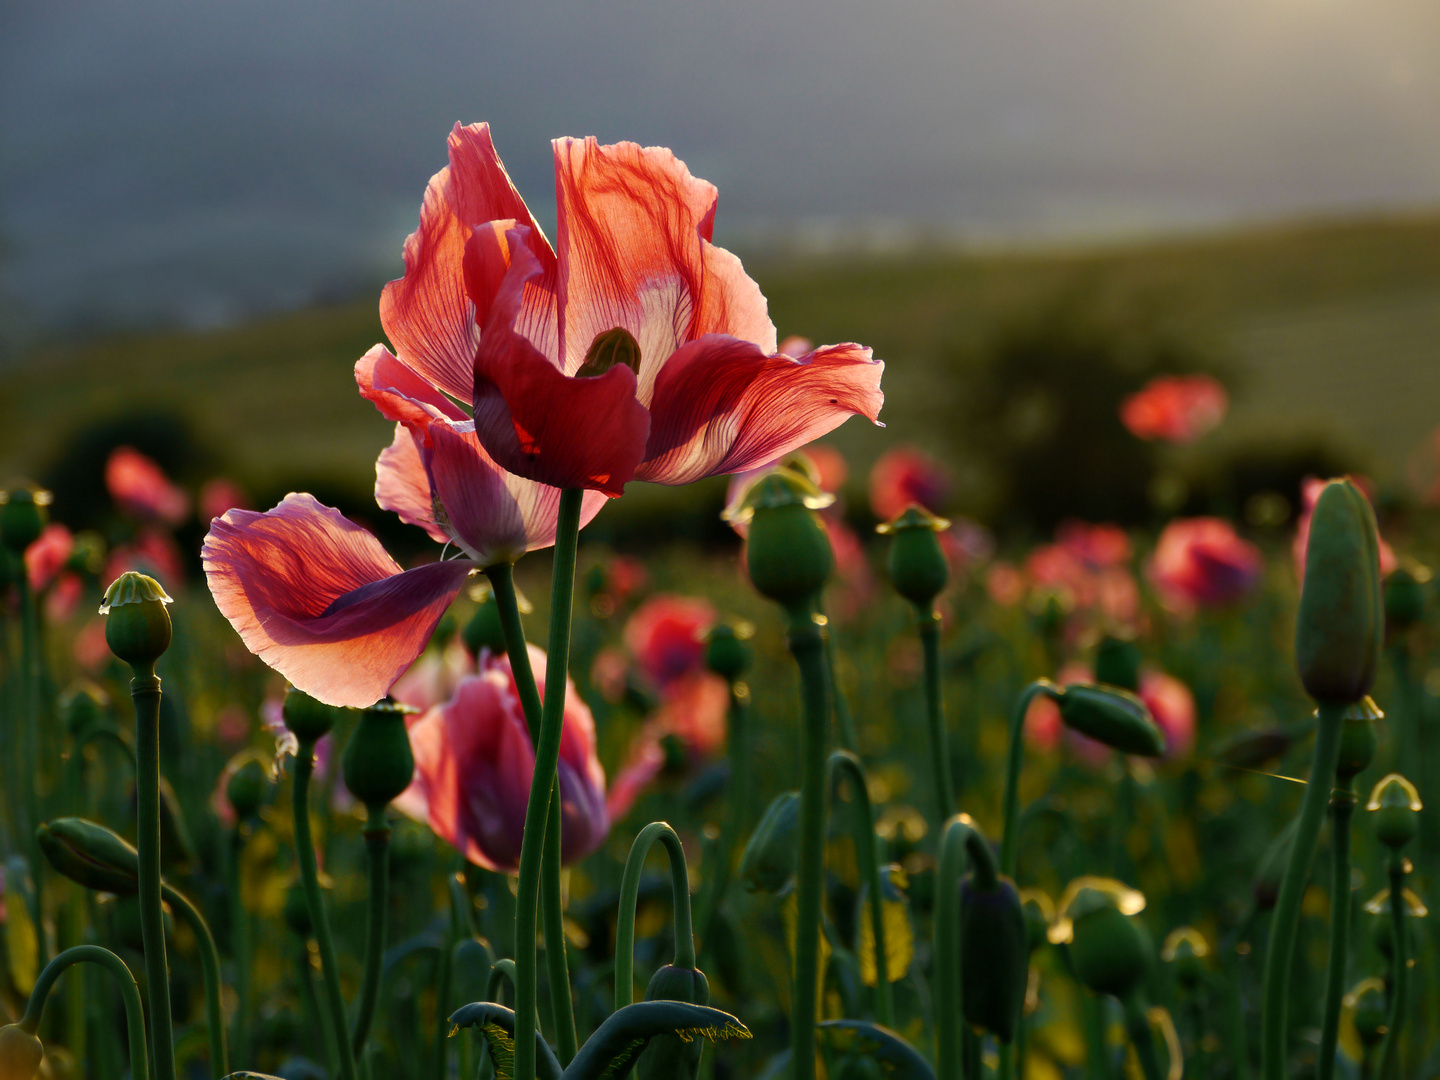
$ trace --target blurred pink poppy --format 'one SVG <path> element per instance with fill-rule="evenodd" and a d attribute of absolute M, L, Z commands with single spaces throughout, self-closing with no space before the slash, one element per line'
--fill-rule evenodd
<path fill-rule="evenodd" d="M 501 467 L 546 485 L 587 488 L 618 497 L 631 478 L 671 484 L 753 468 L 817 437 L 859 412 L 874 420 L 881 405 L 880 364 L 860 345 L 825 346 L 797 359 L 779 354 L 763 296 L 734 256 L 711 244 L 716 200 L 714 187 L 693 177 L 668 149 L 570 139 L 553 142 L 559 226 L 553 250 L 503 168 L 485 123 L 452 129 L 448 166 L 430 180 L 417 229 L 405 245 L 405 276 L 385 287 L 381 321 L 400 358 L 416 377 L 474 408 L 474 434 Z"/>
<path fill-rule="evenodd" d="M 434 707 L 410 724 L 410 738 L 416 761 L 415 781 L 395 802 L 398 809 L 430 827 L 470 861 L 493 871 L 513 872 L 518 868 L 527 802 L 534 765 L 534 753 L 508 658 L 483 657 L 479 674 L 463 679 L 450 702 Z M 561 802 L 562 861 L 570 864 L 594 851 L 608 835 L 604 773 L 595 754 L 595 733 L 591 713 L 568 678 L 558 772 Z M 530 645 L 530 659 L 543 693 L 546 662 L 544 651 Z"/>
<path fill-rule="evenodd" d="M 999 605 L 1008 607 L 1018 604 L 1024 599 L 1026 591 L 1026 579 L 1024 573 L 1012 563 L 1005 561 L 1000 561 L 992 564 L 986 576 L 986 588 L 992 600 Z"/>
<path fill-rule="evenodd" d="M 97 672 L 109 662 L 111 655 L 105 635 L 105 616 L 95 616 L 86 623 L 74 637 L 72 648 L 76 661 L 83 670 L 90 672 Z"/>
<path fill-rule="evenodd" d="M 457 637 L 441 647 L 427 650 L 391 688 L 390 694 L 395 700 L 423 712 L 450 699 L 460 682 L 466 677 L 474 673 L 471 658 L 464 645 Z"/>
<path fill-rule="evenodd" d="M 129 544 L 114 548 L 110 553 L 105 567 L 104 582 L 112 581 L 126 571 L 135 570 L 155 577 L 164 584 L 178 585 L 183 582 L 185 576 L 182 552 L 169 532 L 147 527 L 141 529 Z"/>
<path fill-rule="evenodd" d="M 683 767 L 696 765 L 709 759 L 725 745 L 730 690 L 724 679 L 707 670 L 697 670 L 672 684 L 663 696 L 659 709 L 634 738 L 607 797 L 607 808 L 612 822 L 621 820 L 641 793 L 655 780 L 672 760 L 674 750 L 681 751 Z M 665 751 L 668 740 L 673 753 Z"/>
<path fill-rule="evenodd" d="M 1097 524 L 1071 519 L 1060 523 L 1056 533 L 1056 542 L 1083 563 L 1094 568 L 1112 567 L 1128 563 L 1132 549 L 1129 537 L 1120 526 L 1105 523 Z"/>
<path fill-rule="evenodd" d="M 590 673 L 590 682 L 602 699 L 611 704 L 615 704 L 622 700 L 626 692 L 630 665 L 627 655 L 620 649 L 613 647 L 605 647 L 598 651 L 593 661 Z"/>
<path fill-rule="evenodd" d="M 1066 731 L 1057 705 L 1047 697 L 1041 696 L 1032 700 L 1027 710 L 1024 722 L 1026 742 L 1043 752 L 1053 752 L 1058 746 Z M 1092 681 L 1093 675 L 1088 665 L 1078 661 L 1072 661 L 1062 667 L 1053 680 L 1061 686 Z"/>
<path fill-rule="evenodd" d="M 832 616 L 845 620 L 853 619 L 876 595 L 876 580 L 864 545 L 857 534 L 842 521 L 826 513 L 821 519 L 829 539 L 834 559 L 834 575 L 828 611 Z"/>
<path fill-rule="evenodd" d="M 623 634 L 625 644 L 648 679 L 662 691 L 675 681 L 701 668 L 705 651 L 705 634 L 719 618 L 714 606 L 707 600 L 673 594 L 659 594 L 648 599 L 637 608 L 626 624 Z"/>
<path fill-rule="evenodd" d="M 1292 548 L 1292 552 L 1298 579 L 1303 582 L 1310 524 L 1316 502 L 1320 494 L 1330 481 L 1307 475 L 1302 482 L 1301 488 L 1302 504 Z M 1379 537 L 1379 563 L 1382 577 L 1392 572 L 1398 564 L 1394 551 L 1383 537 Z M 1373 502 L 1372 485 L 1366 477 L 1348 476 L 1365 496 Z"/>
<path fill-rule="evenodd" d="M 252 509 L 248 496 L 236 483 L 224 477 L 217 477 L 209 480 L 202 486 L 199 496 L 199 507 L 201 520 L 208 522 L 232 509 Z"/>
<path fill-rule="evenodd" d="M 1141 390 L 1120 403 L 1121 421 L 1131 433 L 1142 439 L 1184 443 L 1192 441 L 1216 428 L 1224 420 L 1228 407 L 1228 396 L 1224 387 L 1212 377 L 1206 375 L 1164 376 L 1153 379 Z"/>
<path fill-rule="evenodd" d="M 74 549 L 74 539 L 69 529 L 61 523 L 53 522 L 46 525 L 41 534 L 23 553 L 30 590 L 38 593 L 52 583 L 64 568 Z"/>
<path fill-rule="evenodd" d="M 121 446 L 112 451 L 105 468 L 105 481 L 108 492 L 122 511 L 141 520 L 159 522 L 172 527 L 184 522 L 190 511 L 190 501 L 185 492 L 173 484 L 158 465 L 150 458 L 129 446 Z"/>
<path fill-rule="evenodd" d="M 1194 747 L 1196 729 L 1196 704 L 1192 693 L 1186 684 L 1170 675 L 1151 669 L 1143 669 L 1140 676 L 1138 695 L 1149 709 L 1157 724 L 1164 734 L 1166 743 L 1165 759 L 1186 758 Z"/>
<path fill-rule="evenodd" d="M 53 624 L 65 621 L 71 617 L 79 607 L 84 591 L 84 586 L 79 576 L 72 572 L 67 572 L 55 581 L 45 598 L 44 608 L 47 621 Z"/>
<path fill-rule="evenodd" d="M 914 503 L 936 514 L 942 510 L 949 491 L 949 478 L 943 466 L 929 455 L 915 447 L 902 445 L 890 449 L 877 460 L 870 472 L 869 485 L 871 510 L 881 522 L 892 520 Z"/>
<path fill-rule="evenodd" d="M 1149 564 L 1149 575 L 1165 606 L 1183 615 L 1196 609 L 1228 606 L 1247 596 L 1258 584 L 1264 565 L 1259 548 L 1238 536 L 1228 521 L 1212 517 L 1173 520 L 1162 531 Z"/>

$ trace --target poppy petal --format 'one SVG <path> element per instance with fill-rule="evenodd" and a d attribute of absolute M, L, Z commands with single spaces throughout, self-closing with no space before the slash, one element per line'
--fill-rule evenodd
<path fill-rule="evenodd" d="M 445 543 L 451 539 L 435 520 L 434 505 L 429 479 L 415 437 L 404 424 L 397 423 L 394 442 L 379 454 L 376 464 L 375 500 L 381 508 L 395 512 L 404 522 L 423 528 L 436 542 Z"/>

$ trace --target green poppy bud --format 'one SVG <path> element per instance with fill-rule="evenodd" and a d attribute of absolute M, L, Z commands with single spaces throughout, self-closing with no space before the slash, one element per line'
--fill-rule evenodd
<path fill-rule="evenodd" d="M 80 736 L 93 725 L 101 721 L 109 704 L 108 698 L 103 689 L 88 680 L 79 680 L 71 685 L 58 701 L 59 712 L 66 729 L 74 737 Z"/>
<path fill-rule="evenodd" d="M 107 615 L 105 630 L 107 644 L 114 655 L 138 671 L 150 670 L 168 648 L 172 639 L 172 626 L 166 606 L 173 602 L 154 578 L 132 571 L 123 574 L 112 583 L 106 593 L 99 613 Z"/>
<path fill-rule="evenodd" d="M 1148 973 L 1152 960 L 1153 948 L 1147 932 L 1131 917 L 1144 908 L 1144 895 L 1113 880 L 1085 876 L 1071 883 L 1062 899 L 1059 916 L 1049 935 L 1051 942 L 1068 945 L 1070 959 L 1078 980 L 1094 992 L 1125 998 L 1140 988 Z"/>
<path fill-rule="evenodd" d="M 928 611 L 937 595 L 945 588 L 949 577 L 949 564 L 937 535 L 950 527 L 950 522 L 934 515 L 918 505 L 912 505 L 893 520 L 877 527 L 877 532 L 891 535 L 892 540 L 887 563 L 887 568 L 892 584 L 900 595 L 923 610 Z"/>
<path fill-rule="evenodd" d="M 1055 908 L 1054 903 L 1047 894 L 1037 889 L 1024 889 L 1019 892 L 1026 924 L 1027 944 L 1028 951 L 1032 953 L 1046 942 L 1049 929 L 1055 918 Z"/>
<path fill-rule="evenodd" d="M 751 891 L 780 892 L 795 873 L 798 857 L 798 818 L 800 806 L 799 793 L 791 791 L 783 793 L 771 803 L 749 840 L 743 853 L 739 873 Z"/>
<path fill-rule="evenodd" d="M 705 1040 L 694 1038 L 683 1040 L 677 1035 L 660 1034 L 651 1039 L 637 1062 L 636 1073 L 640 1080 L 682 1080 L 696 1076 Z M 708 982 L 702 970 L 665 965 L 657 970 L 647 986 L 644 1001 L 667 1000 L 708 1006 L 710 997 Z"/>
<path fill-rule="evenodd" d="M 48 518 L 47 508 L 53 499 L 48 491 L 24 487 L 18 487 L 9 491 L 0 491 L 0 542 L 13 553 L 22 554 L 42 533 Z"/>
<path fill-rule="evenodd" d="M 1414 785 L 1398 773 L 1392 773 L 1380 780 L 1373 790 L 1366 809 L 1374 815 L 1372 819 L 1377 839 L 1393 850 L 1399 850 L 1417 836 L 1422 805 Z"/>
<path fill-rule="evenodd" d="M 1346 709 L 1342 721 L 1340 735 L 1340 748 L 1336 771 L 1337 779 L 1346 784 L 1370 765 L 1378 747 L 1378 738 L 1374 722 L 1384 717 L 1371 697 L 1367 696 Z"/>
<path fill-rule="evenodd" d="M 1202 934 L 1192 927 L 1184 926 L 1172 931 L 1166 938 L 1161 950 L 1161 960 L 1173 969 L 1178 983 L 1184 990 L 1192 992 L 1202 985 L 1206 972 L 1206 959 L 1210 953 L 1210 946 Z"/>
<path fill-rule="evenodd" d="M 113 831 L 99 824 L 77 817 L 68 817 L 41 824 L 37 829 L 37 842 L 47 859 L 60 874 L 89 889 L 121 895 L 132 895 L 138 892 L 139 867 L 137 850 Z"/>
<path fill-rule="evenodd" d="M 314 743 L 332 730 L 336 719 L 336 709 L 313 698 L 292 686 L 287 691 L 283 700 L 282 714 L 285 725 L 301 743 Z"/>
<path fill-rule="evenodd" d="M 1215 752 L 1216 759 L 1225 764 L 1247 769 L 1259 769 L 1283 757 L 1289 751 L 1295 740 L 1297 734 L 1288 727 L 1275 726 L 1241 733 L 1223 742 Z"/>
<path fill-rule="evenodd" d="M 1389 1009 L 1384 981 L 1376 978 L 1367 978 L 1355 986 L 1345 997 L 1344 1004 L 1351 1012 L 1357 1033 L 1364 1047 L 1373 1049 L 1383 1041 L 1388 1029 Z"/>
<path fill-rule="evenodd" d="M 225 788 L 225 796 L 236 816 L 241 822 L 255 818 L 269 793 L 271 782 L 269 771 L 258 755 L 252 751 L 239 754 L 227 767 L 228 777 Z"/>
<path fill-rule="evenodd" d="M 1384 584 L 1384 604 L 1386 620 L 1395 630 L 1404 632 L 1424 619 L 1426 600 L 1424 586 L 1416 574 L 1406 567 L 1399 567 L 1389 575 Z"/>
<path fill-rule="evenodd" d="M 1368 500 L 1348 479 L 1329 483 L 1318 497 L 1311 521 L 1296 634 L 1296 664 L 1306 692 L 1317 701 L 1344 703 L 1356 702 L 1370 691 L 1378 667 L 1383 633 L 1383 611 L 1376 521 Z"/>
<path fill-rule="evenodd" d="M 1062 719 L 1066 725 L 1078 732 L 1124 753 L 1159 758 L 1165 751 L 1165 738 L 1144 703 L 1133 694 L 1118 688 L 1091 684 L 1073 684 L 1064 688 L 1058 703 Z"/>
<path fill-rule="evenodd" d="M 750 666 L 752 658 L 751 650 L 744 640 L 751 635 L 748 625 L 736 626 L 723 622 L 711 628 L 708 634 L 705 661 L 708 668 L 728 681 L 733 682 L 740 678 Z"/>
<path fill-rule="evenodd" d="M 506 654 L 507 647 L 498 604 L 492 596 L 487 596 L 479 605 L 474 614 L 462 629 L 462 642 L 472 657 L 477 657 L 482 649 L 489 649 L 492 655 L 498 656 Z"/>
<path fill-rule="evenodd" d="M 1018 891 L 1009 879 L 998 879 L 995 889 L 987 890 L 977 887 L 972 874 L 962 882 L 960 915 L 962 948 L 961 959 L 962 1007 L 966 1022 L 990 1031 L 1007 1044 L 1013 1040 L 1026 993 L 1029 970 L 1029 948 L 1026 921 Z"/>
<path fill-rule="evenodd" d="M 342 776 L 349 791 L 373 813 L 381 809 L 405 790 L 413 780 L 415 764 L 405 720 L 405 716 L 417 711 L 407 706 L 382 702 L 362 710 L 342 758 Z"/>
<path fill-rule="evenodd" d="M 287 887 L 282 906 L 282 918 L 289 929 L 300 938 L 308 940 L 313 930 L 309 909 L 302 882 L 296 880 Z"/>
<path fill-rule="evenodd" d="M 806 503 L 803 490 L 780 469 L 759 480 L 745 498 L 752 503 L 746 549 L 746 566 L 752 585 L 764 596 L 788 607 L 807 601 L 819 593 L 833 569 L 833 552 L 823 525 Z"/>
<path fill-rule="evenodd" d="M 1098 645 L 1094 665 L 1096 683 L 1118 687 L 1131 693 L 1138 692 L 1139 682 L 1140 652 L 1134 641 L 1106 635 Z"/>
<path fill-rule="evenodd" d="M 44 1055 L 43 1045 L 36 1035 L 17 1024 L 7 1024 L 0 1028 L 0 1080 L 32 1080 L 38 1074 Z"/>

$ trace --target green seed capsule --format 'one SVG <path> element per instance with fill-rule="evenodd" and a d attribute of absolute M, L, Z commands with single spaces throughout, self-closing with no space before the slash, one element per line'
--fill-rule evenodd
<path fill-rule="evenodd" d="M 752 584 L 762 595 L 787 607 L 809 600 L 820 592 L 833 569 L 833 554 L 827 534 L 814 512 L 798 503 L 757 509 L 751 521 L 746 546 L 746 567 Z M 777 486 L 783 486 L 783 481 L 773 480 Z M 761 484 L 773 482 L 768 477 Z"/>
<path fill-rule="evenodd" d="M 1065 687 L 1059 701 L 1060 714 L 1065 724 L 1078 732 L 1124 753 L 1158 758 L 1165 750 L 1164 736 L 1152 718 L 1148 709 L 1138 697 L 1119 688 L 1089 684 L 1073 684 Z"/>
<path fill-rule="evenodd" d="M 740 877 L 752 891 L 780 892 L 795 873 L 798 857 L 798 817 L 800 806 L 799 793 L 791 791 L 783 793 L 773 800 L 749 840 L 743 853 L 739 873 Z"/>
<path fill-rule="evenodd" d="M 652 1038 L 638 1060 L 636 1072 L 640 1080 L 684 1080 L 697 1074 L 704 1045 L 704 1039 L 691 1038 L 683 1041 L 679 1036 L 662 1034 Z M 657 970 L 648 984 L 644 1001 L 664 1000 L 685 1002 L 689 1004 L 708 1005 L 710 996 L 707 979 L 701 970 L 665 965 Z"/>
<path fill-rule="evenodd" d="M 1385 984 L 1378 978 L 1367 978 L 1353 988 L 1344 999 L 1345 1006 L 1351 1010 L 1356 1030 L 1363 1045 L 1368 1048 L 1374 1048 L 1382 1042 L 1387 1031 L 1389 1012 Z"/>
<path fill-rule="evenodd" d="M 99 824 L 77 817 L 68 817 L 41 824 L 37 829 L 37 841 L 45 857 L 60 874 L 89 889 L 121 895 L 131 895 L 138 892 L 139 865 L 137 850 L 113 831 Z"/>
<path fill-rule="evenodd" d="M 1398 773 L 1391 773 L 1376 784 L 1366 808 L 1371 813 L 1376 836 L 1382 843 L 1394 850 L 1402 848 L 1416 837 L 1419 826 L 1419 816 L 1422 806 L 1414 785 Z"/>
<path fill-rule="evenodd" d="M 480 604 L 474 614 L 462 630 L 462 642 L 472 657 L 477 657 L 482 649 L 487 649 L 495 656 L 505 655 L 507 647 L 498 604 L 493 597 L 487 596 Z"/>
<path fill-rule="evenodd" d="M 79 680 L 68 689 L 59 701 L 59 712 L 66 729 L 74 737 L 80 736 L 92 726 L 103 719 L 109 704 L 108 698 L 103 689 L 88 680 Z"/>
<path fill-rule="evenodd" d="M 228 777 L 225 789 L 225 796 L 239 821 L 249 821 L 257 816 L 269 793 L 272 785 L 269 771 L 254 751 L 247 751 L 235 757 L 227 766 Z"/>
<path fill-rule="evenodd" d="M 325 704 L 291 686 L 283 699 L 282 714 L 286 727 L 303 743 L 314 743 L 332 730 L 336 719 L 336 707 Z"/>
<path fill-rule="evenodd" d="M 0 1080 L 32 1080 L 38 1074 L 44 1055 L 43 1045 L 35 1035 L 16 1024 L 7 1024 L 0 1028 Z"/>
<path fill-rule="evenodd" d="M 741 677 L 749 667 L 752 659 L 750 647 L 745 644 L 744 638 L 749 636 L 748 627 L 739 628 L 728 623 L 719 623 L 709 630 L 705 658 L 707 668 L 729 681 L 733 682 Z"/>
<path fill-rule="evenodd" d="M 107 644 L 115 656 L 137 670 L 151 669 L 171 644 L 173 631 L 166 605 L 174 602 L 154 578 L 129 570 L 118 578 L 108 588 L 100 613 L 107 615 L 105 630 Z"/>
<path fill-rule="evenodd" d="M 1343 717 L 1340 734 L 1340 748 L 1336 772 L 1337 778 L 1346 784 L 1370 765 L 1378 748 L 1378 738 L 1375 722 L 1384 716 L 1371 698 L 1367 696 L 1347 709 Z"/>
<path fill-rule="evenodd" d="M 1025 917 L 1020 896 L 1012 882 L 1002 877 L 994 890 L 979 889 L 970 874 L 962 884 L 960 917 L 962 946 L 961 959 L 962 1008 L 966 1022 L 989 1031 L 1006 1043 L 1013 1040 L 1027 990 L 1030 952 Z"/>
<path fill-rule="evenodd" d="M 1209 944 L 1200 932 L 1191 927 L 1178 927 L 1168 935 L 1162 947 L 1161 960 L 1173 969 L 1178 984 L 1187 991 L 1192 992 L 1202 986 L 1206 973 L 1206 959 L 1210 953 Z"/>
<path fill-rule="evenodd" d="M 1062 899 L 1059 915 L 1049 934 L 1051 942 L 1068 945 L 1070 959 L 1078 980 L 1092 991 L 1125 998 L 1139 988 L 1148 974 L 1153 959 L 1153 949 L 1148 933 L 1131 917 L 1142 910 L 1145 902 L 1142 894 L 1113 880 L 1086 876 L 1071 883 Z"/>
<path fill-rule="evenodd" d="M 342 757 L 342 776 L 349 791 L 373 813 L 403 793 L 413 779 L 415 764 L 405 719 L 414 709 L 401 705 L 381 702 L 362 711 Z"/>
<path fill-rule="evenodd" d="M 1296 633 L 1296 661 L 1301 680 L 1310 696 L 1320 702 L 1348 703 L 1360 700 L 1371 690 L 1378 667 L 1383 635 L 1383 615 L 1377 530 L 1373 510 L 1364 495 L 1348 479 L 1329 483 L 1317 499 L 1311 522 Z"/>
<path fill-rule="evenodd" d="M 929 611 L 935 598 L 946 586 L 949 576 L 949 564 L 938 538 L 938 533 L 950 528 L 950 522 L 934 515 L 918 505 L 912 505 L 893 520 L 878 527 L 876 531 L 892 537 L 887 566 L 891 582 L 900 595 L 925 611 Z"/>
<path fill-rule="evenodd" d="M 8 491 L 0 491 L 0 542 L 13 553 L 22 554 L 42 533 L 48 518 L 47 508 L 52 499 L 48 491 L 23 487 L 18 487 Z"/>

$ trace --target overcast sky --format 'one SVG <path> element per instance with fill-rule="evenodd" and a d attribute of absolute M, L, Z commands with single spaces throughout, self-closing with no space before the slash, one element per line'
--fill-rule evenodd
<path fill-rule="evenodd" d="M 425 180 L 444 163 L 444 138 L 454 121 L 490 120 L 500 152 L 541 221 L 554 220 L 548 139 L 564 133 L 668 145 L 721 191 L 719 233 L 736 243 L 818 244 L 933 235 L 1005 240 L 1110 235 L 1279 216 L 1440 203 L 1440 4 L 1433 0 L 826 0 L 420 2 L 0 0 L 0 231 L 5 293 L 37 324 L 90 320 L 218 322 L 343 291 L 399 273 L 399 242 L 414 225 Z"/>

